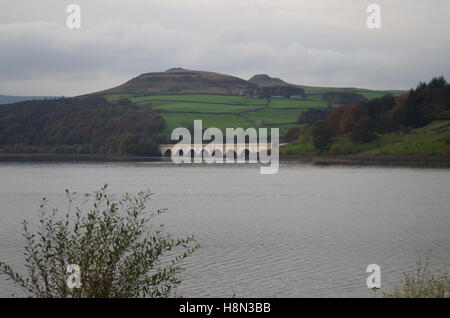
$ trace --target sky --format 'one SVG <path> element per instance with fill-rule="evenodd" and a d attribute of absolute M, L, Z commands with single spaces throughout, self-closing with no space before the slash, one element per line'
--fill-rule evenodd
<path fill-rule="evenodd" d="M 357 87 L 377 89 L 408 89 L 435 76 L 444 75 L 450 82 L 450 1 L 446 0 L 267 0 L 126 0 L 0 0 L 0 94 L 13 95 L 74 96 L 117 86 L 143 73 L 164 71 L 172 67 L 219 72 L 248 79 L 255 74 L 267 74 L 295 84 L 320 86 Z M 366 24 L 368 16 L 367 5 L 377 3 L 381 9 L 381 29 L 369 29 Z M 67 6 L 74 3 L 81 7 L 81 29 L 67 28 Z"/>

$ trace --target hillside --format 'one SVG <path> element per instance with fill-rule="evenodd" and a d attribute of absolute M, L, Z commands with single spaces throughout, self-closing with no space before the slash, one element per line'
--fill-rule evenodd
<path fill-rule="evenodd" d="M 404 92 L 400 90 L 373 90 L 361 88 L 355 88 L 333 87 L 319 87 L 303 85 L 295 84 L 288 83 L 279 78 L 272 77 L 266 74 L 258 74 L 250 78 L 249 82 L 256 84 L 262 87 L 279 86 L 292 86 L 299 87 L 304 89 L 307 95 L 311 95 L 331 93 L 352 93 L 359 94 L 363 96 L 368 99 L 376 98 L 377 97 L 381 97 L 387 94 L 398 95 Z"/>
<path fill-rule="evenodd" d="M 375 156 L 413 156 L 450 157 L 450 86 L 443 77 L 433 78 L 429 83 L 422 83 L 407 93 L 397 96 L 387 95 L 383 97 L 361 102 L 350 106 L 340 106 L 321 112 L 317 110 L 304 113 L 299 120 L 303 124 L 288 130 L 287 137 L 291 144 L 282 149 L 282 153 L 288 155 L 302 155 L 321 154 L 346 156 L 357 154 Z"/>
<path fill-rule="evenodd" d="M 178 68 L 174 68 L 166 71 L 167 72 L 147 73 L 143 74 L 117 87 L 95 93 L 93 95 L 114 95 L 119 94 L 134 95 L 163 94 L 194 94 L 199 93 L 203 94 L 250 95 L 256 95 L 259 89 L 257 85 L 236 77 L 231 76 L 218 73 L 199 71 L 195 71 Z"/>
<path fill-rule="evenodd" d="M 120 100 L 116 102 L 108 102 L 105 98 L 93 96 L 79 98 L 66 98 L 46 100 L 34 100 L 0 106 L 0 152 L 11 152 L 15 153 L 26 152 L 46 152 L 88 154 L 141 154 L 158 155 L 158 142 L 157 135 L 164 127 L 164 121 L 157 112 L 148 107 L 137 106 L 126 100 Z"/>
<path fill-rule="evenodd" d="M 223 129 L 230 127 L 278 127 L 283 135 L 296 124 L 299 117 L 302 113 L 310 109 L 341 105 L 382 96 L 389 92 L 355 89 L 313 87 L 291 84 L 277 78 L 273 78 L 265 74 L 255 75 L 248 81 L 232 76 L 212 72 L 196 71 L 178 68 L 174 68 L 163 72 L 145 73 L 117 87 L 92 94 L 106 97 L 111 102 L 125 97 L 137 105 L 147 105 L 158 111 L 166 122 L 166 127 L 162 134 L 167 138 L 173 128 L 191 126 L 194 119 L 202 119 L 205 127 L 217 127 Z M 266 98 L 271 96 L 275 98 Z"/>

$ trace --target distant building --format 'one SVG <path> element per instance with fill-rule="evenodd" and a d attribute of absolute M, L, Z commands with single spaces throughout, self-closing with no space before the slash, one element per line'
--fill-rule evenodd
<path fill-rule="evenodd" d="M 241 90 L 240 94 L 238 95 L 242 96 L 246 96 L 247 95 L 247 91 L 245 90 Z"/>

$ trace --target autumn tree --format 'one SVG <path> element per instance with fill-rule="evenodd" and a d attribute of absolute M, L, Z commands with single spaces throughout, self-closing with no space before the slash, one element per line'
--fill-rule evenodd
<path fill-rule="evenodd" d="M 316 122 L 312 128 L 312 133 L 313 143 L 316 148 L 321 152 L 323 152 L 329 148 L 337 134 L 335 127 L 326 121 L 320 121 Z"/>

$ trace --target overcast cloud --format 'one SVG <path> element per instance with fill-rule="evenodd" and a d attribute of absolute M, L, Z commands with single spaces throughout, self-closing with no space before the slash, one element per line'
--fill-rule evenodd
<path fill-rule="evenodd" d="M 230 74 L 246 79 L 257 73 L 266 73 L 293 83 L 308 85 L 404 89 L 437 75 L 444 75 L 450 81 L 450 18 L 450 0 L 388 0 L 384 1 L 344 0 L 137 0 L 42 0 L 38 1 L 20 0 L 0 0 L 0 94 L 21 95 L 62 95 L 71 96 L 113 87 L 145 72 L 162 71 L 174 67 L 213 71 Z M 378 3 L 382 9 L 382 27 L 379 31 L 366 28 L 366 8 L 369 3 Z M 69 3 L 78 3 L 82 10 L 82 27 L 79 31 L 66 28 L 66 8 Z"/>

